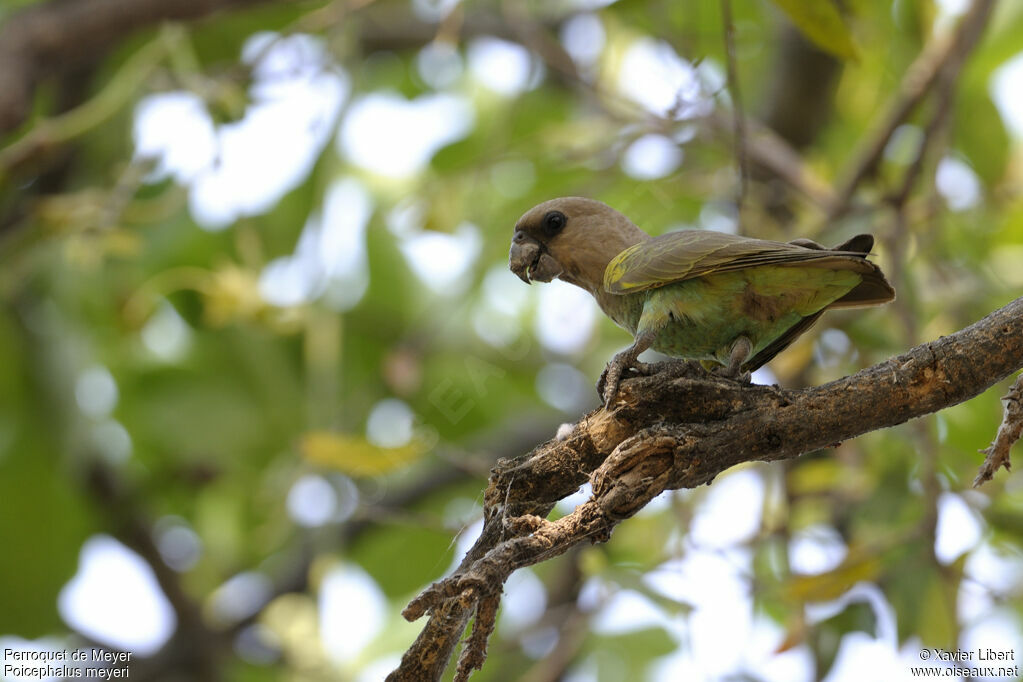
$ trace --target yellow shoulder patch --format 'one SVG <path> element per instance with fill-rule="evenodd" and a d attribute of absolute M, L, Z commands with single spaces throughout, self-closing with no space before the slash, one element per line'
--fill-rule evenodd
<path fill-rule="evenodd" d="M 610 261 L 604 272 L 603 281 L 604 289 L 610 293 L 622 293 L 643 286 L 643 283 L 633 282 L 623 282 L 622 279 L 629 269 L 631 256 L 637 252 L 642 243 L 632 246 L 622 251 Z"/>

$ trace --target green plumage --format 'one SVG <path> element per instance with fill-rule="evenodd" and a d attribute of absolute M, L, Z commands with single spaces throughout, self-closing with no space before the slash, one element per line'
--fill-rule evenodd
<path fill-rule="evenodd" d="M 603 275 L 603 289 L 612 296 L 597 297 L 608 316 L 635 336 L 650 332 L 654 350 L 676 357 L 727 364 L 732 344 L 741 337 L 749 339 L 753 348 L 742 369 L 753 370 L 765 363 L 809 327 L 826 308 L 877 304 L 892 297 L 892 291 L 876 266 L 865 259 L 866 252 L 836 250 L 766 241 L 707 231 L 679 231 L 639 242 L 611 259 Z M 871 243 L 861 237 L 856 247 L 869 249 Z"/>
<path fill-rule="evenodd" d="M 731 344 L 741 336 L 747 337 L 753 345 L 751 357 L 755 357 L 805 318 L 812 317 L 859 285 L 863 278 L 856 272 L 808 267 L 761 266 L 755 268 L 711 274 L 615 297 L 612 306 L 606 311 L 613 320 L 635 336 L 649 330 L 655 334 L 652 346 L 654 350 L 672 356 L 727 364 Z"/>

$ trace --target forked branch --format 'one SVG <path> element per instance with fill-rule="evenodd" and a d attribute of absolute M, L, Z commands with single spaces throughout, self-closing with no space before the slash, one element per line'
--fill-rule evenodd
<path fill-rule="evenodd" d="M 1005 407 L 1003 420 L 999 428 L 995 439 L 991 445 L 980 451 L 986 454 L 985 461 L 981 466 L 973 485 L 978 486 L 987 481 L 991 480 L 999 468 L 1003 467 L 1010 471 L 1010 449 L 1020 438 L 1023 433 L 1023 375 L 1020 375 L 1003 399 Z"/>

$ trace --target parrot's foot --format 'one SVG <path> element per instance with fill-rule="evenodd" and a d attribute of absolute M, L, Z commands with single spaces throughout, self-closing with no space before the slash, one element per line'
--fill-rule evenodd
<path fill-rule="evenodd" d="M 753 347 L 752 343 L 746 336 L 740 336 L 735 340 L 730 351 L 729 358 L 729 364 L 719 370 L 718 375 L 739 381 L 743 383 L 750 383 L 751 379 L 751 373 L 747 371 L 741 371 L 742 365 L 748 360 L 752 353 Z"/>
<path fill-rule="evenodd" d="M 609 406 L 617 394 L 620 382 L 626 369 L 632 369 L 643 375 L 647 375 L 656 371 L 657 364 L 642 363 L 637 360 L 638 355 L 651 346 L 655 334 L 649 333 L 637 336 L 633 345 L 615 355 L 605 368 L 598 382 L 596 387 L 605 407 Z"/>
<path fill-rule="evenodd" d="M 670 378 L 700 376 L 707 371 L 698 363 L 692 361 L 680 359 L 669 359 L 654 363 L 647 363 L 636 361 L 631 365 L 623 366 L 618 375 L 619 381 L 626 376 L 626 371 L 631 370 L 632 374 L 638 376 L 648 376 L 665 374 Z M 607 379 L 614 360 L 605 367 L 596 387 L 597 391 L 606 406 L 609 399 L 613 399 L 616 389 L 608 395 L 606 390 L 608 386 Z"/>
<path fill-rule="evenodd" d="M 625 370 L 634 367 L 638 364 L 642 364 L 645 368 L 649 366 L 644 363 L 637 363 L 633 357 L 628 357 L 629 349 L 615 355 L 605 368 L 598 381 L 596 389 L 605 407 L 609 406 L 617 393 L 622 376 Z"/>

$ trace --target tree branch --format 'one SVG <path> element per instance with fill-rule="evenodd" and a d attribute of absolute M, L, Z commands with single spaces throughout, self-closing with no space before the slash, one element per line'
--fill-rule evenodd
<path fill-rule="evenodd" d="M 986 459 L 981 466 L 973 484 L 975 487 L 991 479 L 1000 467 L 1010 470 L 1010 449 L 1020 438 L 1023 433 L 1023 375 L 1020 375 L 1014 384 L 1003 398 L 1005 405 L 1003 420 L 999 428 L 995 439 L 990 446 L 980 451 L 986 454 Z"/>
<path fill-rule="evenodd" d="M 133 32 L 167 21 L 197 20 L 219 11 L 259 4 L 267 0 L 50 0 L 12 14 L 0 29 L 0 81 L 0 134 L 13 130 L 23 122 L 31 109 L 34 90 L 40 81 L 49 76 L 81 68 L 83 61 L 94 60 Z"/>
<path fill-rule="evenodd" d="M 152 536 L 150 525 L 135 493 L 120 483 L 112 469 L 96 460 L 86 472 L 86 483 L 88 491 L 108 518 L 115 536 L 144 559 L 152 570 L 159 586 L 174 610 L 177 620 L 177 627 L 171 639 L 152 657 L 135 661 L 136 667 L 141 666 L 143 670 L 133 669 L 133 676 L 146 679 L 146 669 L 152 671 L 170 668 L 198 682 L 211 682 L 219 678 L 219 668 L 226 645 L 220 634 L 208 627 L 203 618 L 200 606 L 189 594 L 182 583 L 181 576 L 165 563 Z"/>
<path fill-rule="evenodd" d="M 736 205 L 741 217 L 747 190 L 748 177 L 749 173 L 747 160 L 746 143 L 745 117 L 739 77 L 735 54 L 734 27 L 730 0 L 721 0 L 721 6 L 728 78 L 728 86 L 732 99 L 735 151 L 737 168 L 739 179 Z"/>
<path fill-rule="evenodd" d="M 978 43 L 992 11 L 994 0 L 975 0 L 951 36 L 942 36 L 930 41 L 907 70 L 898 91 L 877 124 L 860 145 L 844 181 L 840 186 L 836 204 L 832 212 L 832 219 L 839 217 L 847 210 L 857 188 L 861 182 L 873 174 L 893 133 L 907 118 L 939 79 L 944 75 L 954 80 L 974 46 Z"/>
<path fill-rule="evenodd" d="M 453 575 L 431 585 L 402 612 L 411 621 L 429 613 L 431 619 L 388 680 L 438 680 L 471 614 L 477 621 L 459 662 L 456 680 L 463 680 L 486 659 L 486 646 L 505 581 L 514 569 L 535 564 L 561 554 L 582 541 L 606 541 L 617 524 L 634 514 L 663 490 L 695 487 L 712 481 L 720 473 L 741 462 L 786 460 L 874 430 L 899 424 L 968 400 L 1023 367 L 1023 301 L 1022 297 L 955 334 L 916 347 L 903 354 L 830 384 L 801 390 L 741 384 L 711 375 L 688 363 L 670 362 L 656 375 L 626 380 L 612 409 L 601 408 L 585 416 L 565 439 L 548 441 L 519 459 L 499 461 L 485 491 L 484 532 Z M 552 522 L 545 519 L 556 501 L 574 492 L 589 476 L 594 496 L 570 514 Z"/>
<path fill-rule="evenodd" d="M 763 85 L 761 110 L 758 118 L 796 150 L 810 147 L 831 119 L 834 95 L 842 69 L 842 62 L 812 43 L 791 22 L 785 21 L 778 31 L 774 40 L 776 55 L 767 82 Z"/>
<path fill-rule="evenodd" d="M 837 204 L 837 198 L 831 186 L 806 164 L 799 152 L 774 130 L 750 117 L 746 117 L 743 125 L 745 132 L 745 150 L 756 176 L 766 177 L 775 176 L 810 201 L 820 211 L 830 213 Z M 705 119 L 711 131 L 722 139 L 732 139 L 734 124 L 732 118 L 716 110 Z"/>

